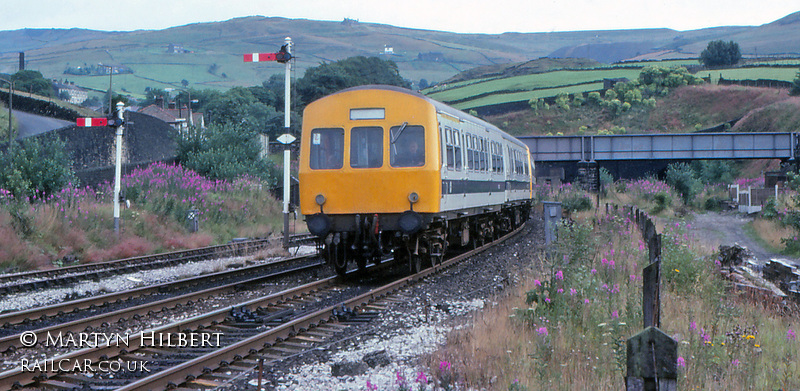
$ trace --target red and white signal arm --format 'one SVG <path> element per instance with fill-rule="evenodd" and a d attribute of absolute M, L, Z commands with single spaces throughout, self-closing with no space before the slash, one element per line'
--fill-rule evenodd
<path fill-rule="evenodd" d="M 78 127 L 91 127 L 108 126 L 108 118 L 78 118 L 76 122 Z"/>
<path fill-rule="evenodd" d="M 276 61 L 277 59 L 277 53 L 251 53 L 249 54 L 244 54 L 244 62 L 255 62 Z"/>

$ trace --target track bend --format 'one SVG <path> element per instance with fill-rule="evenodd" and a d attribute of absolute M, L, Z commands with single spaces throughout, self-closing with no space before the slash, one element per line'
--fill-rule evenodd
<path fill-rule="evenodd" d="M 0 388 L 31 386 L 42 388 L 85 388 L 95 390 L 159 390 L 181 386 L 192 388 L 221 386 L 242 374 L 251 372 L 259 363 L 276 361 L 313 349 L 352 324 L 372 320 L 389 302 L 403 300 L 401 290 L 425 278 L 489 248 L 518 233 L 521 228 L 496 241 L 460 255 L 413 275 L 373 288 L 332 277 L 160 327 L 130 335 L 122 335 L 106 338 L 104 343 L 56 357 L 31 362 L 0 374 Z"/>

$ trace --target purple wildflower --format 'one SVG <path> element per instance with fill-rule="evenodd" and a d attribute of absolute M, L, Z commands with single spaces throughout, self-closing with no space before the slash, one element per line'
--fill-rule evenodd
<path fill-rule="evenodd" d="M 787 340 L 792 340 L 792 341 L 796 340 L 796 334 L 792 329 L 788 329 L 787 332 Z"/>
<path fill-rule="evenodd" d="M 681 368 L 685 368 L 686 365 L 685 360 L 683 357 L 679 356 L 677 359 L 677 366 Z"/>

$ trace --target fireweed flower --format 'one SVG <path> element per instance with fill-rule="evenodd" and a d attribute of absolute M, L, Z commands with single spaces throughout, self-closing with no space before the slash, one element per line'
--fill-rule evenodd
<path fill-rule="evenodd" d="M 445 361 L 441 361 L 439 366 L 439 370 L 442 371 L 450 370 L 451 369 L 451 365 L 449 362 Z"/>
<path fill-rule="evenodd" d="M 574 288 L 570 288 L 570 295 L 573 296 L 576 294 L 577 294 L 577 292 Z"/>
<path fill-rule="evenodd" d="M 555 274 L 555 278 L 558 280 L 562 280 L 564 279 L 563 274 L 564 273 L 560 270 Z"/>
<path fill-rule="evenodd" d="M 548 331 L 546 327 L 541 327 L 537 329 L 537 333 L 541 336 L 545 337 L 548 336 Z"/>
<path fill-rule="evenodd" d="M 419 370 L 416 380 L 417 383 L 426 384 L 428 383 L 428 381 L 427 377 L 424 372 L 420 371 Z"/>
<path fill-rule="evenodd" d="M 788 329 L 787 332 L 787 340 L 793 341 L 796 340 L 796 334 L 792 329 Z"/>
<path fill-rule="evenodd" d="M 677 359 L 677 366 L 681 368 L 685 368 L 686 364 L 685 365 L 685 360 L 684 358 L 679 356 Z"/>
<path fill-rule="evenodd" d="M 541 282 L 537 279 L 535 279 L 534 282 L 534 286 L 541 286 Z"/>

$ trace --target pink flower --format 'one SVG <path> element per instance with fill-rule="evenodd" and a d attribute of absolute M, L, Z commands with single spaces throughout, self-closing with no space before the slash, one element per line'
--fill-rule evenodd
<path fill-rule="evenodd" d="M 541 327 L 537 329 L 537 333 L 541 336 L 548 336 L 548 331 L 546 327 Z"/>
<path fill-rule="evenodd" d="M 597 270 L 593 268 L 592 270 L 591 268 L 591 274 L 594 275 L 597 273 Z"/>
<path fill-rule="evenodd" d="M 573 296 L 576 294 L 577 294 L 577 292 L 574 288 L 570 288 L 570 295 Z"/>
<path fill-rule="evenodd" d="M 548 296 L 546 299 L 545 297 L 545 302 L 550 303 L 551 301 L 551 300 Z"/>
<path fill-rule="evenodd" d="M 681 368 L 685 368 L 686 364 L 685 365 L 685 360 L 683 357 L 679 356 L 677 359 L 677 366 Z"/>
<path fill-rule="evenodd" d="M 378 389 L 377 385 L 372 384 L 368 379 L 366 385 L 368 391 L 374 391 Z"/>
<path fill-rule="evenodd" d="M 534 282 L 534 286 L 541 286 L 541 282 L 537 279 L 535 279 Z"/>
<path fill-rule="evenodd" d="M 427 377 L 424 372 L 420 371 L 419 370 L 416 380 L 417 383 L 426 384 L 428 383 L 428 381 Z"/>
<path fill-rule="evenodd" d="M 564 289 L 560 288 L 557 290 L 557 293 L 563 293 L 564 291 Z"/>
<path fill-rule="evenodd" d="M 690 324 L 690 331 L 695 331 L 697 329 L 697 325 L 695 321 L 692 321 Z"/>
<path fill-rule="evenodd" d="M 445 361 L 441 361 L 439 366 L 439 370 L 442 371 L 450 370 L 451 369 L 451 365 L 449 362 Z"/>
<path fill-rule="evenodd" d="M 590 304 L 590 300 L 589 299 L 585 299 L 584 302 L 586 304 Z"/>
<path fill-rule="evenodd" d="M 564 273 L 560 270 L 555 274 L 555 278 L 558 280 L 562 280 L 564 279 L 563 274 Z"/>
<path fill-rule="evenodd" d="M 796 334 L 792 329 L 788 329 L 787 332 L 787 340 L 796 340 Z"/>
<path fill-rule="evenodd" d="M 735 359 L 731 362 L 732 366 L 737 367 L 739 366 L 740 362 L 738 359 Z"/>
<path fill-rule="evenodd" d="M 630 282 L 631 281 L 635 281 L 637 277 L 635 274 L 631 274 L 629 277 Z"/>
<path fill-rule="evenodd" d="M 614 310 L 611 315 L 612 317 L 612 319 L 616 319 L 619 318 L 619 315 L 617 310 Z"/>

